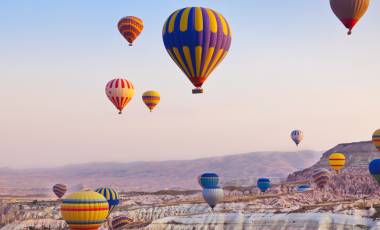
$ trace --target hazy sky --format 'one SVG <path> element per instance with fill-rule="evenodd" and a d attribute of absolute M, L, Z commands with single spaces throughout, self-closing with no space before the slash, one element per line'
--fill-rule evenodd
<path fill-rule="evenodd" d="M 300 149 L 324 150 L 342 142 L 368 140 L 375 129 L 380 127 L 379 87 L 380 81 L 380 1 L 373 0 L 367 13 L 356 27 L 351 37 L 346 37 L 346 30 L 331 11 L 328 0 L 320 1 L 303 0 L 189 1 L 168 0 L 104 1 L 87 0 L 35 1 L 1 0 L 0 8 L 0 166 L 20 167 L 49 166 L 95 161 L 121 161 L 187 159 L 264 150 L 297 150 L 288 135 L 293 128 L 304 129 L 305 137 Z M 173 11 L 186 6 L 202 6 L 209 7 L 223 14 L 231 26 L 233 34 L 230 52 L 204 85 L 205 95 L 191 95 L 192 86 L 165 51 L 161 35 L 163 23 Z M 137 92 L 123 115 L 119 115 L 104 93 L 104 86 L 108 80 L 121 76 L 133 81 Z M 145 27 L 133 48 L 129 47 L 116 28 L 117 21 L 128 14 L 143 18 Z M 149 113 L 141 99 L 141 94 L 148 89 L 161 91 L 162 101 L 153 113 Z"/>

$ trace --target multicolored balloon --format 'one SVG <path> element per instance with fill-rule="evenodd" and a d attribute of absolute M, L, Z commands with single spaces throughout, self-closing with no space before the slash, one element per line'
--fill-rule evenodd
<path fill-rule="evenodd" d="M 379 129 L 375 131 L 372 136 L 372 141 L 377 150 L 380 151 L 380 129 Z"/>
<path fill-rule="evenodd" d="M 135 39 L 139 36 L 143 29 L 144 25 L 143 26 L 143 22 L 140 18 L 133 16 L 127 16 L 119 20 L 118 25 L 118 29 L 122 36 L 129 42 L 129 46 L 132 46 Z"/>
<path fill-rule="evenodd" d="M 213 210 L 217 204 L 221 202 L 222 201 L 224 197 L 224 193 L 222 188 L 205 188 L 202 193 L 204 199 L 208 204 L 211 208 Z"/>
<path fill-rule="evenodd" d="M 259 178 L 257 181 L 257 186 L 260 190 L 261 192 L 265 192 L 269 189 L 271 185 L 270 184 L 270 179 L 266 178 Z"/>
<path fill-rule="evenodd" d="M 127 81 L 129 80 L 118 78 L 120 79 L 114 79 L 108 82 L 105 89 L 106 94 L 108 98 L 114 105 L 119 111 L 119 114 L 121 114 L 124 108 L 130 101 L 133 98 L 134 94 L 134 87 L 132 83 L 133 82 Z"/>
<path fill-rule="evenodd" d="M 346 161 L 345 160 L 346 158 L 344 154 L 342 153 L 334 153 L 330 154 L 328 162 L 331 168 L 337 172 L 338 173 L 344 166 Z"/>
<path fill-rule="evenodd" d="M 113 230 L 117 230 L 122 229 L 126 226 L 133 223 L 133 220 L 128 217 L 124 215 L 119 215 L 121 216 L 117 216 L 113 218 L 112 217 L 111 225 Z"/>
<path fill-rule="evenodd" d="M 150 90 L 152 91 L 146 91 L 142 96 L 143 101 L 149 109 L 150 111 L 151 112 L 160 101 L 160 93 L 156 91 Z"/>
<path fill-rule="evenodd" d="M 99 228 L 105 221 L 108 214 L 108 204 L 106 199 L 101 195 L 93 191 L 81 191 L 70 194 L 64 199 L 62 199 L 61 209 L 61 213 L 63 218 L 69 226 L 71 230 L 95 230 Z"/>
<path fill-rule="evenodd" d="M 187 7 L 173 12 L 166 21 L 163 27 L 163 39 L 165 47 L 168 53 L 177 65 L 184 73 L 196 88 L 192 93 L 203 93 L 202 85 L 211 73 L 224 58 L 229 50 L 231 42 L 231 30 L 227 21 L 221 14 L 211 9 L 200 7 Z"/>
<path fill-rule="evenodd" d="M 369 6 L 369 4 L 370 0 L 330 0 L 330 4 L 331 8 L 334 13 L 344 25 L 349 30 L 347 34 L 350 35 L 352 32 L 353 27 L 355 26 L 360 19 L 366 12 Z"/>
<path fill-rule="evenodd" d="M 371 161 L 369 165 L 369 171 L 370 173 L 379 184 L 380 184 L 380 159 L 375 159 Z"/>
<path fill-rule="evenodd" d="M 330 172 L 326 169 L 323 168 L 316 170 L 314 174 L 312 175 L 313 179 L 316 184 L 318 188 L 322 189 L 326 186 L 330 179 Z"/>
<path fill-rule="evenodd" d="M 295 143 L 298 146 L 301 141 L 302 141 L 304 136 L 302 131 L 300 130 L 293 130 L 291 133 L 291 138 Z"/>
<path fill-rule="evenodd" d="M 216 173 L 210 172 L 206 172 L 208 173 L 203 173 L 202 175 L 198 177 L 198 181 L 201 187 L 204 188 L 215 188 L 219 187 L 219 177 Z"/>
<path fill-rule="evenodd" d="M 55 195 L 59 198 L 62 198 L 66 192 L 67 190 L 67 186 L 64 184 L 55 184 L 53 187 L 53 191 Z"/>
<path fill-rule="evenodd" d="M 98 193 L 104 196 L 106 199 L 108 203 L 109 208 L 109 212 L 108 215 L 111 214 L 111 213 L 114 209 L 119 203 L 119 194 L 114 189 L 110 188 L 99 188 L 95 190 Z"/>

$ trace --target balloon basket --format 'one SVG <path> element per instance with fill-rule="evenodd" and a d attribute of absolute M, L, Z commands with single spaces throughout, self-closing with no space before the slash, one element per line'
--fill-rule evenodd
<path fill-rule="evenodd" d="M 205 91 L 201 88 L 196 88 L 192 90 L 192 94 L 201 94 Z"/>

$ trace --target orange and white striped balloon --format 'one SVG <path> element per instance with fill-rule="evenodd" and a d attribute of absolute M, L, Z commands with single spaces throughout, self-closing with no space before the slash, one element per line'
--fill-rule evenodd
<path fill-rule="evenodd" d="M 109 99 L 119 111 L 119 114 L 121 114 L 124 108 L 130 101 L 133 98 L 134 94 L 134 87 L 132 83 L 128 80 L 119 78 L 120 79 L 114 79 L 108 82 L 105 89 L 106 94 Z"/>
<path fill-rule="evenodd" d="M 119 20 L 118 25 L 118 27 L 119 31 L 124 38 L 129 42 L 129 46 L 133 46 L 132 45 L 134 41 L 140 34 L 144 27 L 143 22 L 140 18 L 133 16 L 127 16 Z"/>

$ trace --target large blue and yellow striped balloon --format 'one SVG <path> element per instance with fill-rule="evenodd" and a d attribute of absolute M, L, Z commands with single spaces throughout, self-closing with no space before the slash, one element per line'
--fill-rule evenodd
<path fill-rule="evenodd" d="M 192 83 L 197 88 L 193 90 L 193 93 L 202 93 L 203 91 L 200 87 L 215 68 L 225 57 L 230 47 L 231 41 L 231 30 L 227 21 L 221 14 L 211 9 L 200 7 L 188 7 L 176 11 L 169 16 L 164 25 L 163 30 L 163 39 L 165 47 L 170 56 L 179 67 L 186 75 Z"/>
<path fill-rule="evenodd" d="M 119 203 L 119 195 L 114 189 L 110 188 L 99 188 L 95 190 L 97 191 L 96 192 L 104 196 L 108 203 L 109 207 L 109 211 L 108 215 L 110 214 Z"/>

